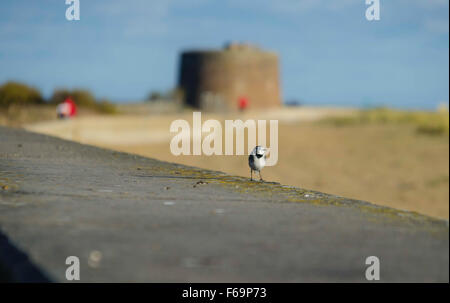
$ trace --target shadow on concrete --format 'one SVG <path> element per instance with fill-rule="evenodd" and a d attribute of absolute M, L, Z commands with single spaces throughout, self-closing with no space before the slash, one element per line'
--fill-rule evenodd
<path fill-rule="evenodd" d="M 7 236 L 0 231 L 0 283 L 8 282 L 13 283 L 23 282 L 24 283 L 45 283 L 52 282 L 48 276 L 37 266 L 30 260 L 26 254 L 19 249 L 9 240 Z"/>

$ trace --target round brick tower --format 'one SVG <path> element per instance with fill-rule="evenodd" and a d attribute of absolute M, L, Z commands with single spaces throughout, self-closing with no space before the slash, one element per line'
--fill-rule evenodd
<path fill-rule="evenodd" d="M 185 103 L 199 109 L 210 111 L 230 111 L 247 108 L 252 109 L 266 109 L 281 106 L 279 80 L 278 56 L 274 53 L 263 51 L 247 44 L 228 44 L 223 50 L 187 51 L 182 53 L 181 58 L 178 87 L 182 90 Z"/>

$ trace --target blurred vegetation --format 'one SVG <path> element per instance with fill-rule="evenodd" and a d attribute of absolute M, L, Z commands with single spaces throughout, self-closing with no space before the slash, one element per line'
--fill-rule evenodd
<path fill-rule="evenodd" d="M 166 101 L 181 102 L 183 98 L 183 90 L 179 88 L 175 88 L 164 92 L 158 91 L 153 91 L 148 95 L 147 100 L 153 102 L 158 101 L 162 101 L 162 100 Z"/>
<path fill-rule="evenodd" d="M 0 108 L 0 125 L 19 127 L 26 124 L 35 123 L 43 121 L 55 119 L 56 115 L 55 106 L 47 104 L 41 104 L 37 105 L 32 105 L 22 106 L 12 105 L 6 109 L 4 108 Z"/>
<path fill-rule="evenodd" d="M 96 107 L 96 102 L 95 98 L 89 91 L 81 89 L 67 90 L 69 89 L 56 89 L 49 100 L 50 103 L 56 105 L 64 101 L 65 99 L 70 97 L 78 106 L 92 108 Z"/>
<path fill-rule="evenodd" d="M 105 99 L 102 99 L 96 103 L 95 110 L 96 108 L 97 112 L 104 114 L 116 114 L 118 113 L 118 109 L 116 105 L 113 104 L 109 101 Z"/>
<path fill-rule="evenodd" d="M 17 105 L 21 106 L 23 105 L 27 105 L 44 104 L 44 100 L 40 92 L 36 89 L 27 85 L 21 83 L 15 82 L 8 82 L 0 86 L 0 108 L 9 108 L 10 106 Z"/>
<path fill-rule="evenodd" d="M 70 97 L 74 101 L 77 106 L 84 108 L 90 109 L 100 113 L 107 114 L 113 114 L 117 113 L 117 107 L 106 99 L 97 100 L 91 92 L 87 90 L 81 89 L 75 89 L 71 90 L 65 89 L 56 89 L 48 102 L 55 105 L 63 102 L 66 98 Z"/>
<path fill-rule="evenodd" d="M 49 100 L 45 100 L 38 89 L 34 88 L 22 83 L 10 81 L 0 86 L 0 109 L 9 113 L 10 114 L 18 112 L 20 107 L 26 107 L 28 108 L 33 105 L 37 105 L 41 106 L 46 105 L 56 105 L 62 102 L 69 97 L 75 102 L 78 107 L 83 108 L 104 114 L 112 114 L 117 113 L 117 107 L 106 99 L 97 100 L 90 91 L 82 89 L 75 89 L 71 90 L 65 89 L 58 89 L 53 92 L 53 94 Z"/>
<path fill-rule="evenodd" d="M 362 125 L 367 124 L 409 124 L 415 126 L 418 133 L 433 135 L 449 135 L 449 113 L 447 108 L 442 108 L 435 112 L 427 111 L 405 111 L 386 108 L 374 108 L 376 109 L 363 110 L 353 115 L 342 117 L 325 118 L 324 123 L 331 123 L 337 126 Z"/>
<path fill-rule="evenodd" d="M 147 99 L 147 101 L 155 101 L 163 99 L 163 94 L 157 91 L 152 91 L 149 95 Z"/>
<path fill-rule="evenodd" d="M 286 106 L 293 106 L 293 107 L 297 106 L 301 106 L 303 105 L 303 101 L 302 101 L 298 99 L 289 99 L 284 102 L 285 107 Z"/>

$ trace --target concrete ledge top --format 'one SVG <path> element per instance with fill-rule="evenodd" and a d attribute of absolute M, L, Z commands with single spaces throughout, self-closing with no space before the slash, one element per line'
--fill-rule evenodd
<path fill-rule="evenodd" d="M 251 182 L 246 178 L 156 160 L 94 147 L 15 129 L 0 127 L 0 234 L 18 254 L 23 253 L 28 258 L 8 258 L 0 251 L 0 278 L 19 281 L 40 280 L 37 271 L 50 280 L 65 282 L 66 260 L 68 256 L 80 257 L 81 282 L 339 282 L 365 282 L 366 257 L 378 256 L 381 267 L 381 281 L 432 281 L 449 282 L 449 244 L 448 221 L 318 192 L 266 182 Z M 24 264 L 35 266 L 32 271 L 20 271 Z"/>

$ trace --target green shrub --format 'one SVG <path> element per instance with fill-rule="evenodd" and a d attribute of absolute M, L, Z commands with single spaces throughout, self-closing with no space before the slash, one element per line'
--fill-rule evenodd
<path fill-rule="evenodd" d="M 150 93 L 147 99 L 149 101 L 155 101 L 159 100 L 163 98 L 163 94 L 159 92 L 155 91 L 154 91 Z"/>
<path fill-rule="evenodd" d="M 87 90 L 81 89 L 68 90 L 66 89 L 56 89 L 50 99 L 50 103 L 54 104 L 58 104 L 62 102 L 69 97 L 79 106 L 89 108 L 96 108 L 96 101 L 94 95 Z"/>
<path fill-rule="evenodd" d="M 21 83 L 15 82 L 8 82 L 0 86 L 0 107 L 7 108 L 13 105 L 23 106 L 24 105 L 39 104 L 43 104 L 44 100 L 38 90 L 34 88 Z"/>
<path fill-rule="evenodd" d="M 108 114 L 116 114 L 118 111 L 116 106 L 110 102 L 106 100 L 102 100 L 96 104 L 96 109 L 99 113 Z"/>
<path fill-rule="evenodd" d="M 364 110 L 350 116 L 328 118 L 323 121 L 338 126 L 363 125 L 368 124 L 407 124 L 415 126 L 418 133 L 433 135 L 438 135 L 449 134 L 449 111 L 441 110 L 435 112 L 421 111 L 404 111 L 385 108 L 374 108 L 376 109 Z"/>
<path fill-rule="evenodd" d="M 168 101 L 179 101 L 183 99 L 184 93 L 182 89 L 180 88 L 175 88 L 163 92 L 157 91 L 152 91 L 149 95 L 148 94 L 147 101 L 159 101 L 163 100 Z"/>
<path fill-rule="evenodd" d="M 93 94 L 89 91 L 84 89 L 75 89 L 71 90 L 65 89 L 56 89 L 50 99 L 50 104 L 58 104 L 62 102 L 69 97 L 74 101 L 77 106 L 93 110 L 103 114 L 112 114 L 117 113 L 117 109 L 115 105 L 104 99 L 100 101 L 97 101 Z"/>
<path fill-rule="evenodd" d="M 445 115 L 445 113 L 438 113 L 433 119 L 423 120 L 418 123 L 417 130 L 420 133 L 430 135 L 448 135 L 449 133 L 449 120 L 448 111 Z"/>

